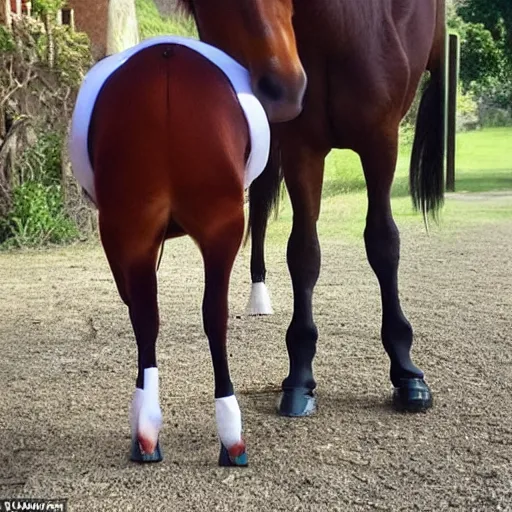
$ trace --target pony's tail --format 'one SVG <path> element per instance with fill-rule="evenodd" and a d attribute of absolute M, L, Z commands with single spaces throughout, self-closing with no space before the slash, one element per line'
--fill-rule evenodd
<path fill-rule="evenodd" d="M 444 53 L 437 67 L 430 70 L 430 78 L 423 92 L 417 117 L 410 169 L 410 190 L 415 210 L 421 211 L 426 222 L 429 214 L 435 219 L 444 202 L 445 137 L 446 105 L 445 84 L 446 78 Z"/>
<path fill-rule="evenodd" d="M 272 137 L 269 158 L 266 167 L 262 173 L 251 185 L 249 189 L 249 213 L 248 226 L 244 242 L 244 246 L 250 237 L 252 230 L 256 223 L 266 222 L 270 216 L 272 212 L 278 213 L 281 195 L 281 184 L 283 180 L 283 176 L 281 164 L 281 153 L 279 145 L 275 137 Z"/>

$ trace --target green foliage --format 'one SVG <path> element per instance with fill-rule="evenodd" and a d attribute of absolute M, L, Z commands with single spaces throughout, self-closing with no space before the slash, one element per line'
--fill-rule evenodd
<path fill-rule="evenodd" d="M 73 222 L 65 215 L 61 187 L 61 154 L 63 138 L 59 133 L 48 132 L 39 134 L 36 144 L 24 152 L 23 156 L 16 166 L 16 183 L 13 191 L 11 208 L 7 215 L 0 221 L 0 243 L 3 248 L 20 247 L 33 247 L 51 243 L 62 243 L 75 239 L 78 235 L 77 229 Z"/>
<path fill-rule="evenodd" d="M 15 44 L 11 32 L 4 26 L 0 24 L 0 52 L 12 52 L 15 48 Z"/>
<path fill-rule="evenodd" d="M 512 103 L 512 50 L 510 46 L 512 42 L 512 2 L 499 0 L 466 0 L 455 6 L 451 6 L 448 11 L 448 27 L 460 35 L 461 45 L 460 78 L 463 92 L 473 94 L 480 105 L 480 123 L 489 126 L 495 126 L 496 122 L 487 123 L 493 116 L 492 111 L 503 109 L 510 110 Z"/>
<path fill-rule="evenodd" d="M 178 35 L 196 38 L 198 37 L 194 21 L 192 18 L 177 15 L 173 17 L 162 17 L 159 13 L 155 5 L 153 0 L 135 0 L 140 33 L 142 39 L 158 35 Z"/>
<path fill-rule="evenodd" d="M 63 209 L 62 193 L 59 185 L 52 185 L 46 186 L 41 183 L 33 181 L 27 181 L 15 188 L 13 206 L 8 215 L 0 221 L 0 239 L 2 248 L 25 247 L 36 247 L 51 243 L 57 244 L 67 242 L 77 238 L 78 234 L 76 227 L 65 215 Z"/>
<path fill-rule="evenodd" d="M 63 138 L 59 133 L 51 132 L 41 132 L 38 135 L 36 144 L 29 148 L 23 155 L 17 166 L 17 173 L 20 184 L 26 181 L 35 181 L 46 187 L 60 184 L 61 180 L 61 155 L 63 143 Z"/>
<path fill-rule="evenodd" d="M 87 70 L 93 65 L 93 60 L 90 47 L 90 42 L 88 37 L 85 33 L 79 32 L 73 32 L 68 26 L 62 25 L 53 27 L 53 36 L 56 48 L 56 54 L 55 69 L 58 73 L 62 83 L 74 87 L 78 87 L 81 83 Z M 43 51 L 47 41 L 47 37 L 41 37 L 41 43 Z"/>
<path fill-rule="evenodd" d="M 509 0 L 466 0 L 458 7 L 457 11 L 461 18 L 467 22 L 476 23 L 482 23 L 491 34 L 496 43 L 503 51 L 508 61 L 509 65 L 512 65 L 512 2 Z"/>
<path fill-rule="evenodd" d="M 465 94 L 461 93 L 458 94 L 457 103 L 457 111 L 462 115 L 475 115 L 478 109 L 478 105 L 475 98 L 473 94 L 469 92 Z"/>
<path fill-rule="evenodd" d="M 32 0 L 32 8 L 34 13 L 44 15 L 57 13 L 57 11 L 65 6 L 67 0 Z"/>
<path fill-rule="evenodd" d="M 490 32 L 480 23 L 476 24 L 468 23 L 461 37 L 461 50 L 460 77 L 463 85 L 467 86 L 474 82 L 478 82 L 483 85 L 489 84 L 493 77 L 499 76 L 501 72 L 503 64 L 503 54 L 501 50 L 494 41 Z"/>

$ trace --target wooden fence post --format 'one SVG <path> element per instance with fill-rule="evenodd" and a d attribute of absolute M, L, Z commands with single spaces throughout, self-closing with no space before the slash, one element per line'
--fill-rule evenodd
<path fill-rule="evenodd" d="M 459 70 L 459 61 L 460 47 L 459 36 L 455 34 L 449 34 L 448 65 L 448 89 L 447 128 L 447 164 L 446 187 L 447 191 L 454 192 L 455 188 L 456 147 L 456 137 L 457 101 Z"/>

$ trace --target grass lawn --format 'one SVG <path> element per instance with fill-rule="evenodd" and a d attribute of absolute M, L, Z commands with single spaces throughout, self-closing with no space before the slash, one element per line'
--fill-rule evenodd
<path fill-rule="evenodd" d="M 328 157 L 326 166 L 322 206 L 319 227 L 321 237 L 341 237 L 360 240 L 363 232 L 367 205 L 364 180 L 359 158 L 354 152 L 334 150 Z M 457 149 L 456 192 L 484 192 L 512 190 L 512 128 L 498 128 L 457 134 Z M 467 225 L 485 222 L 495 222 L 512 218 L 512 208 L 510 199 L 500 197 L 484 201 L 467 201 L 447 193 L 446 202 L 440 216 L 438 224 L 432 223 L 429 228 L 433 232 L 448 233 Z M 402 227 L 412 224 L 423 224 L 421 215 L 413 211 L 408 191 L 408 169 L 410 154 L 410 146 L 403 146 L 400 153 L 393 190 L 393 212 L 398 225 Z M 289 202 L 286 198 L 282 205 L 278 221 L 273 222 L 269 235 L 278 239 L 286 240 L 291 227 L 292 213 Z"/>
<path fill-rule="evenodd" d="M 193 37 L 198 37 L 193 20 L 189 18 L 178 18 L 162 17 L 159 13 L 153 1 L 154 0 L 135 0 L 141 38 L 145 39 L 152 36 L 169 34 Z"/>
<path fill-rule="evenodd" d="M 456 190 L 460 192 L 477 192 L 495 190 L 512 190 L 512 128 L 491 128 L 483 130 L 461 133 L 457 137 Z M 330 197 L 342 193 L 360 191 L 365 189 L 365 185 L 362 170 L 358 156 L 352 152 L 335 150 L 331 152 L 327 160 L 324 188 L 324 197 Z M 407 145 L 402 145 L 399 156 L 393 190 L 394 197 L 398 197 L 408 195 L 408 170 L 411 147 Z"/>

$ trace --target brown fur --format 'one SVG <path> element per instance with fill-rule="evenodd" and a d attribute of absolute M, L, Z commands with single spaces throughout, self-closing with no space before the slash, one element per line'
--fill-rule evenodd
<path fill-rule="evenodd" d="M 365 237 L 367 256 L 381 287 L 383 311 L 382 339 L 391 361 L 391 378 L 394 386 L 400 386 L 403 379 L 423 378 L 423 374 L 411 361 L 412 329 L 401 309 L 398 293 L 399 234 L 391 213 L 390 193 L 396 165 L 400 121 L 410 107 L 424 71 L 429 70 L 432 76 L 422 99 L 411 162 L 410 182 L 414 205 L 425 213 L 438 211 L 443 199 L 445 7 L 444 0 L 297 0 L 292 3 L 287 0 L 227 0 L 205 7 L 209 0 L 195 0 L 197 22 L 203 36 L 211 43 L 240 59 L 256 78 L 268 73 L 282 62 L 296 62 L 296 49 L 287 44 L 273 45 L 275 41 L 290 40 L 284 14 L 278 20 L 271 9 L 287 9 L 290 17 L 294 7 L 293 24 L 296 46 L 308 80 L 301 114 L 290 122 L 273 125 L 274 145 L 280 155 L 270 159 L 266 172 L 251 187 L 250 201 L 251 207 L 250 220 L 253 236 L 251 270 L 254 283 L 265 279 L 263 246 L 268 213 L 277 196 L 277 175 L 281 164 L 293 208 L 293 227 L 288 246 L 288 262 L 294 290 L 294 314 L 287 335 L 287 344 L 290 360 L 290 373 L 283 385 L 287 394 L 315 388 L 312 365 L 318 335 L 312 312 L 312 295 L 320 270 L 320 251 L 316 225 L 319 217 L 325 158 L 332 148 L 350 148 L 360 155 L 368 191 L 368 209 Z M 277 77 L 285 84 L 294 76 L 283 65 Z M 275 101 L 268 113 L 271 119 L 280 106 Z M 254 14 L 251 22 L 244 14 L 251 8 Z M 298 404 L 303 402 L 291 398 L 284 403 Z M 284 414 L 294 414 L 299 411 L 283 410 Z"/>
<path fill-rule="evenodd" d="M 177 45 L 160 44 L 140 51 L 110 77 L 101 91 L 91 120 L 90 145 L 95 180 L 101 239 L 121 297 L 128 307 L 138 347 L 138 366 L 137 387 L 144 388 L 144 369 L 156 366 L 156 343 L 159 327 L 156 269 L 159 250 L 166 238 L 188 234 L 194 239 L 202 253 L 205 267 L 205 293 L 203 303 L 204 328 L 209 340 L 215 376 L 215 397 L 224 397 L 233 394 L 226 354 L 229 280 L 233 263 L 242 239 L 244 227 L 244 175 L 249 136 L 247 123 L 232 86 L 221 70 L 190 49 Z M 157 448 L 152 440 L 150 452 Z"/>

